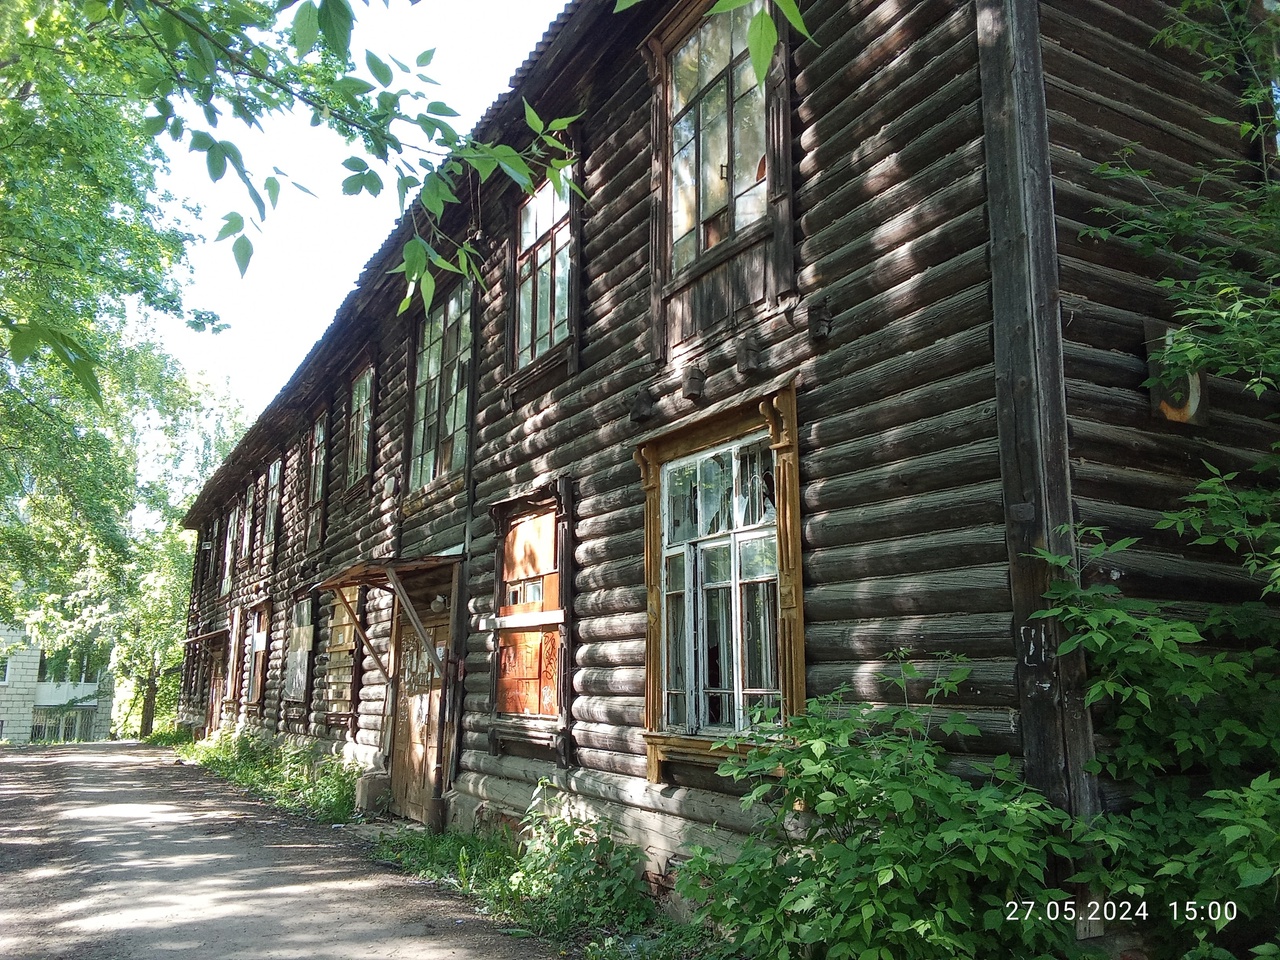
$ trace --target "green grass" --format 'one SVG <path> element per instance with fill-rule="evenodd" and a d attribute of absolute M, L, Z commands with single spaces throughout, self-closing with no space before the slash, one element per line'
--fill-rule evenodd
<path fill-rule="evenodd" d="M 265 740 L 246 735 L 222 735 L 207 740 L 177 747 L 179 755 L 194 761 L 222 777 L 247 788 L 282 808 L 307 815 L 324 823 L 348 822 L 355 815 L 355 783 L 360 773 L 359 768 L 336 757 L 317 755 L 309 751 L 293 748 L 282 748 Z"/>
<path fill-rule="evenodd" d="M 189 727 L 175 727 L 157 730 L 141 741 L 146 744 L 156 746 L 170 746 L 174 747 L 194 742 L 192 731 Z"/>
<path fill-rule="evenodd" d="M 523 820 L 522 840 L 507 833 L 472 835 L 405 830 L 380 838 L 374 858 L 396 864 L 409 872 L 481 900 L 482 908 L 512 935 L 544 937 L 565 948 L 574 948 L 587 960 L 688 960 L 718 957 L 704 928 L 676 922 L 661 913 L 647 894 L 638 872 L 640 851 L 582 823 L 536 809 Z"/>

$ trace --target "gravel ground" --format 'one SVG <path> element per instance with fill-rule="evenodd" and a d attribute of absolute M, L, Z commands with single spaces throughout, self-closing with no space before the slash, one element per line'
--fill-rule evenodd
<path fill-rule="evenodd" d="M 416 958 L 470 960 L 541 960 L 558 954 L 542 943 L 505 936 L 463 900 L 368 859 L 367 831 L 336 829 L 281 812 L 195 767 L 177 763 L 171 750 L 128 743 L 99 743 L 34 747 L 0 747 L 0 956 L 10 960 L 125 960 L 199 956 L 207 960 Z"/>

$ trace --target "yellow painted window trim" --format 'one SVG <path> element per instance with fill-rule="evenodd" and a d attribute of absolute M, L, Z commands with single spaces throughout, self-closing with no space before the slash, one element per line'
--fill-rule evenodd
<path fill-rule="evenodd" d="M 645 717 L 644 733 L 648 780 L 661 782 L 663 761 L 674 760 L 717 764 L 724 754 L 710 750 L 717 737 L 673 734 L 663 730 L 663 704 L 661 588 L 662 532 L 661 473 L 663 464 L 766 428 L 775 457 L 777 517 L 779 620 L 778 629 L 778 658 L 784 717 L 803 713 L 805 699 L 803 589 L 801 557 L 797 406 L 793 383 L 766 393 L 642 443 L 633 454 L 641 470 L 645 501 L 644 563 L 647 591 Z"/>

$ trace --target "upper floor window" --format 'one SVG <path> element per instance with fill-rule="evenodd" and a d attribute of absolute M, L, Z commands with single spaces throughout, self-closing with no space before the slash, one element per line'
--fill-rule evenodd
<path fill-rule="evenodd" d="M 275 542 L 279 520 L 281 487 L 282 479 L 282 459 L 277 459 L 271 465 L 268 471 L 266 497 L 264 505 L 263 526 L 263 541 L 265 546 Z"/>
<path fill-rule="evenodd" d="M 471 285 L 463 283 L 429 313 L 422 323 L 417 349 L 410 459 L 410 488 L 415 490 L 440 477 L 461 469 L 466 451 L 468 395 L 471 372 Z"/>
<path fill-rule="evenodd" d="M 373 371 L 372 366 L 365 366 L 352 382 L 350 398 L 348 436 L 347 485 L 353 484 L 367 475 L 370 464 L 370 443 L 371 439 Z"/>
<path fill-rule="evenodd" d="M 325 414 L 321 413 L 313 422 L 309 440 L 306 505 L 307 540 L 306 545 L 308 550 L 316 549 L 320 545 L 323 533 L 326 442 L 326 423 Z"/>
<path fill-rule="evenodd" d="M 747 42 L 754 18 L 778 17 L 768 0 L 753 0 L 731 11 L 706 15 L 712 3 L 678 5 L 648 40 L 647 49 L 655 89 L 652 132 L 659 164 L 654 173 L 650 307 L 653 319 L 651 349 L 658 360 L 687 347 L 697 349 L 707 334 L 727 332 L 795 290 L 790 149 L 790 63 L 785 29 L 763 80 L 758 79 Z"/>
<path fill-rule="evenodd" d="M 265 696 L 265 688 L 269 653 L 270 607 L 267 603 L 252 609 L 249 615 L 249 644 L 247 698 L 249 703 L 261 704 Z"/>
<path fill-rule="evenodd" d="M 231 590 L 236 554 L 237 538 L 240 534 L 240 507 L 237 503 L 232 509 L 227 520 L 223 545 L 223 566 L 220 587 L 220 593 L 225 595 Z"/>
<path fill-rule="evenodd" d="M 256 480 L 251 480 L 246 488 L 240 540 L 239 559 L 246 560 L 252 555 L 253 542 L 254 514 L 256 487 Z"/>
<path fill-rule="evenodd" d="M 311 675 L 313 641 L 314 637 L 312 599 L 308 596 L 295 601 L 293 606 L 285 662 L 282 695 L 286 701 L 307 702 Z"/>
<path fill-rule="evenodd" d="M 515 365 L 517 369 L 525 367 L 568 338 L 570 328 L 571 276 L 572 265 L 571 192 L 568 179 L 562 179 L 559 188 L 549 179 L 521 205 L 518 220 L 518 249 L 516 261 L 517 289 L 515 335 Z"/>
<path fill-rule="evenodd" d="M 748 52 L 747 31 L 750 18 L 763 9 L 764 0 L 756 0 L 725 15 L 711 15 L 670 54 L 670 148 L 669 181 L 671 213 L 671 267 L 677 274 L 715 246 L 766 215 L 766 107 L 763 87 L 758 83 Z"/>

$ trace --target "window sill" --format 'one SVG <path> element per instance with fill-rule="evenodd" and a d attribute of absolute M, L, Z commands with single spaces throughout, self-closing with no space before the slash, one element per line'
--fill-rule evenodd
<path fill-rule="evenodd" d="M 363 491 L 366 496 L 369 496 L 369 475 L 365 474 L 347 488 L 339 498 L 342 503 L 346 504 L 359 499 L 359 494 Z"/>
<path fill-rule="evenodd" d="M 517 397 L 532 394 L 537 387 L 550 388 L 553 378 L 557 381 L 572 372 L 574 352 L 574 336 L 571 331 L 564 339 L 527 365 L 508 375 L 502 383 L 501 388 L 509 408 L 514 408 Z"/>
<path fill-rule="evenodd" d="M 662 295 L 665 300 L 685 288 L 712 270 L 734 258 L 743 251 L 771 236 L 774 228 L 772 216 L 767 216 L 750 225 L 737 235 L 721 243 L 693 263 L 674 275 L 662 286 Z"/>
<path fill-rule="evenodd" d="M 498 755 L 502 750 L 502 745 L 509 742 L 535 745 L 554 750 L 557 754 L 558 764 L 562 767 L 568 767 L 568 732 L 560 718 L 493 714 L 490 719 L 489 738 L 489 750 L 491 755 Z"/>
<path fill-rule="evenodd" d="M 723 746 L 717 748 L 713 746 L 723 738 L 651 731 L 643 731 L 642 736 L 646 745 L 646 755 L 649 781 L 655 783 L 662 782 L 661 764 L 667 760 L 714 767 L 733 755 L 741 755 L 750 748 L 744 745 L 733 748 Z"/>
<path fill-rule="evenodd" d="M 462 490 L 464 479 L 463 472 L 458 472 L 439 476 L 417 491 L 406 497 L 402 504 L 401 509 L 402 516 L 409 517 L 422 511 L 441 495 L 451 496 L 455 495 Z"/>

